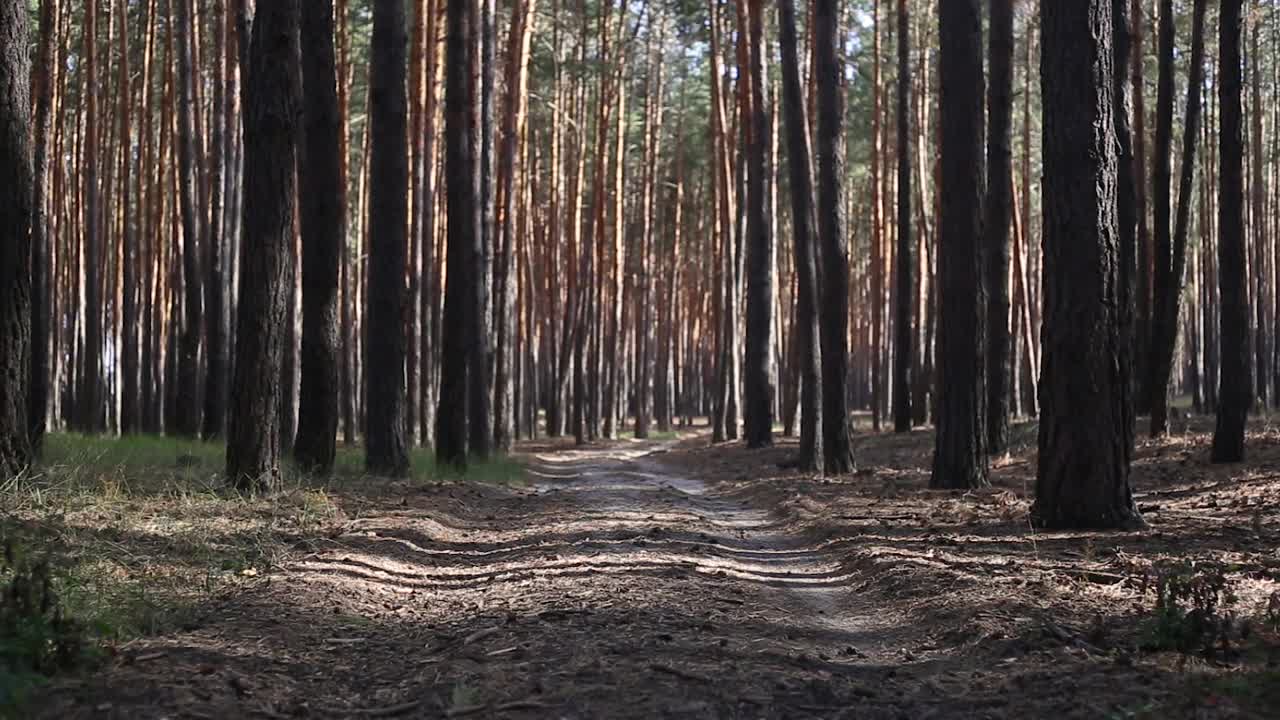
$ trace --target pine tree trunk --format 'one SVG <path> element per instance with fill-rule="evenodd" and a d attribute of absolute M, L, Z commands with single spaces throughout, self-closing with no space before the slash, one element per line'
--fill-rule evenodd
<path fill-rule="evenodd" d="M 1068 3 L 1048 2 L 1041 4 L 1044 186 L 1044 340 L 1041 390 L 1042 404 L 1034 520 L 1051 528 L 1132 528 L 1142 526 L 1129 484 L 1130 451 L 1125 432 L 1128 378 L 1122 367 L 1118 292 L 1115 178 L 1117 163 L 1112 95 L 1112 17 L 1110 0 L 1084 0 Z"/>
<path fill-rule="evenodd" d="M 1133 55 L 1130 10 L 1130 0 L 1112 0 L 1113 58 L 1112 90 L 1113 94 L 1113 117 L 1118 144 L 1117 171 L 1117 227 L 1118 265 L 1117 310 L 1121 342 L 1118 355 L 1128 391 L 1123 399 L 1125 418 L 1125 440 L 1132 453 L 1136 436 L 1136 416 L 1134 406 L 1134 391 L 1137 379 L 1134 371 L 1135 327 L 1135 289 L 1138 270 L 1138 190 L 1143 174 L 1135 159 L 1131 114 L 1129 64 Z"/>
<path fill-rule="evenodd" d="M 914 282 L 916 261 L 912 227 L 912 170 L 910 101 L 912 78 L 910 64 L 911 32 L 907 0 L 897 0 L 897 17 L 898 70 L 896 104 L 897 140 L 897 251 L 894 259 L 896 280 L 893 411 L 895 432 L 909 432 L 912 426 L 913 383 L 920 380 L 912 377 L 917 352 L 915 348 L 916 326 L 911 315 L 916 296 Z"/>
<path fill-rule="evenodd" d="M 30 249 L 31 266 L 30 283 L 31 324 L 28 404 L 30 441 L 34 450 L 40 450 L 46 430 L 49 401 L 50 355 L 49 350 L 52 309 L 50 301 L 51 241 L 48 192 L 50 179 L 49 158 L 52 141 L 52 125 L 54 90 L 60 76 L 54 54 L 58 33 L 60 0 L 42 0 L 40 4 L 39 37 L 33 88 L 35 111 L 33 125 L 34 135 L 33 188 Z M 137 306 L 131 304 L 129 271 L 126 267 L 124 323 L 126 341 L 124 366 L 126 409 L 135 411 L 131 418 L 136 418 L 136 408 L 128 408 L 127 399 L 137 397 L 137 330 L 130 311 Z M 129 385 L 131 368 L 133 383 Z"/>
<path fill-rule="evenodd" d="M 227 479 L 241 490 L 270 489 L 280 481 L 280 432 L 277 408 L 283 397 L 280 380 L 285 338 L 286 305 L 292 292 L 286 273 L 293 233 L 293 205 L 296 194 L 296 162 L 301 83 L 298 62 L 301 0 L 274 0 L 260 5 L 253 24 L 248 63 L 244 73 L 244 236 L 241 245 L 241 269 L 232 393 L 228 418 Z"/>
<path fill-rule="evenodd" d="M 984 321 L 987 311 L 983 282 L 982 224 L 983 180 L 983 91 L 981 6 L 979 0 L 954 0 L 939 4 L 940 53 L 941 195 L 942 207 L 939 237 L 939 359 L 937 431 L 931 482 L 933 488 L 974 488 L 987 484 L 984 365 L 985 349 Z"/>
<path fill-rule="evenodd" d="M 793 344 L 799 367 L 801 406 L 799 466 L 801 470 L 823 472 L 821 359 L 817 270 L 815 259 L 814 217 L 810 134 L 799 69 L 794 0 L 779 0 L 779 36 L 781 48 L 783 102 L 792 206 L 793 247 L 797 277 L 797 293 Z"/>
<path fill-rule="evenodd" d="M 405 9 L 402 0 L 375 0 L 370 75 L 371 111 L 369 117 L 371 137 L 368 225 L 370 242 L 366 315 L 367 337 L 364 362 L 366 373 L 366 468 L 370 473 L 398 478 L 408 474 L 409 464 L 406 418 L 405 360 L 406 352 L 404 316 L 407 299 L 406 277 L 407 255 L 407 191 L 408 173 Z"/>
<path fill-rule="evenodd" d="M 1213 462 L 1239 462 L 1244 459 L 1245 430 L 1247 415 L 1253 401 L 1249 349 L 1249 309 L 1248 305 L 1244 213 L 1243 127 L 1242 108 L 1242 0 L 1223 0 L 1220 24 L 1220 160 L 1218 269 L 1221 298 L 1221 376 L 1217 420 L 1211 455 Z"/>
<path fill-rule="evenodd" d="M 986 202 L 984 212 L 985 289 L 987 293 L 986 422 L 988 452 L 993 455 L 1004 453 L 1009 442 L 1009 378 L 1010 372 L 1009 289 L 1009 244 L 1012 186 L 1012 152 L 1011 145 L 1014 33 L 1014 12 L 1012 0 L 992 0 L 990 10 L 989 62 L 990 80 L 988 113 Z"/>
<path fill-rule="evenodd" d="M 766 191 L 768 176 L 771 172 L 769 127 L 767 101 L 767 64 L 764 45 L 764 20 L 761 0 L 752 0 L 747 4 L 748 22 L 748 37 L 739 41 L 747 42 L 749 99 L 747 117 L 743 118 L 747 131 L 747 196 L 746 208 L 748 220 L 746 338 L 744 380 L 748 389 L 744 411 L 744 435 L 748 447 L 757 448 L 772 445 L 773 412 L 776 393 L 776 369 L 774 363 L 776 252 Z"/>
<path fill-rule="evenodd" d="M 464 467 L 467 459 L 467 430 L 468 383 L 471 316 L 476 310 L 472 286 L 475 259 L 479 251 L 479 183 L 475 137 L 477 122 L 477 89 L 471 78 L 475 55 L 473 49 L 478 22 L 474 0 L 447 0 L 445 117 L 446 121 L 447 232 L 446 287 L 442 319 L 440 392 L 436 434 L 438 463 Z"/>
<path fill-rule="evenodd" d="M 851 445 L 851 430 L 847 408 L 848 337 L 845 331 L 849 306 L 848 240 L 845 234 L 843 191 L 844 156 L 844 69 L 837 50 L 839 16 L 837 0 L 814 0 L 815 72 L 817 79 L 817 208 L 819 245 L 822 260 L 821 305 L 822 419 L 823 428 L 824 470 L 830 475 L 852 472 L 854 463 Z"/>
<path fill-rule="evenodd" d="M 25 0 L 0 0 L 0 24 L 5 38 L 0 44 L 0 478 L 8 479 L 24 470 L 33 459 L 27 405 L 27 389 L 31 344 L 31 284 L 27 269 L 31 247 L 30 228 L 40 219 L 32 206 L 35 180 L 31 155 L 30 72 L 27 37 L 28 9 Z"/>
<path fill-rule="evenodd" d="M 183 309 L 178 364 L 178 386 L 175 433 L 185 437 L 197 437 L 201 428 L 202 406 L 200 402 L 200 352 L 203 333 L 202 248 L 199 189 L 199 139 L 197 135 L 195 86 L 197 82 L 192 36 L 191 5 L 195 0 L 170 0 L 170 8 L 177 11 L 170 29 L 176 40 L 177 111 L 178 189 L 182 234 L 182 263 Z"/>
<path fill-rule="evenodd" d="M 303 319 L 299 419 L 293 454 L 301 468 L 324 476 L 332 470 L 336 449 L 339 380 L 338 287 L 340 256 L 345 238 L 346 216 L 345 197 L 342 189 L 341 126 L 334 41 L 333 0 L 309 0 L 303 10 L 301 36 L 304 113 L 303 144 L 299 161 L 301 187 L 299 200 L 302 237 L 302 283 Z"/>
<path fill-rule="evenodd" d="M 226 147 L 232 136 L 226 121 L 227 54 L 218 48 L 230 39 L 225 27 L 229 22 L 223 5 L 227 0 L 218 0 L 213 7 L 215 37 L 219 40 L 214 49 L 215 67 L 213 82 L 214 98 L 210 117 L 211 131 L 211 146 L 208 156 L 213 166 L 209 170 L 209 218 L 206 227 L 204 266 L 205 274 L 204 289 L 206 344 L 204 401 L 202 436 L 207 439 L 221 438 L 225 430 L 228 373 L 227 360 L 229 329 L 226 319 L 226 302 L 225 261 L 227 246 L 224 205 L 227 201 L 225 176 L 228 172 Z"/>
<path fill-rule="evenodd" d="M 1169 230 L 1169 140 L 1172 109 L 1172 66 L 1173 46 L 1172 7 L 1162 5 L 1160 98 L 1157 109 L 1156 167 L 1156 220 L 1154 294 L 1155 314 L 1152 331 L 1150 404 L 1151 408 L 1151 435 L 1155 437 L 1168 433 L 1168 395 L 1178 328 L 1188 232 L 1190 207 L 1201 112 L 1201 91 L 1204 69 L 1204 33 L 1206 0 L 1195 0 L 1187 100 L 1179 190 L 1179 200 L 1171 234 Z"/>

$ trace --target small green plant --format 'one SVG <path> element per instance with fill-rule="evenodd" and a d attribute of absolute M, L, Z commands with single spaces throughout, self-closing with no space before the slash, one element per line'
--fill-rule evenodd
<path fill-rule="evenodd" d="M 47 560 L 31 561 L 24 559 L 11 541 L 6 539 L 0 564 L 0 695 L 0 714 L 12 711 L 22 703 L 30 691 L 48 677 L 80 667 L 93 657 L 95 647 L 88 627 L 66 614 L 63 603 L 57 595 Z"/>
<path fill-rule="evenodd" d="M 1211 655 L 1220 647 L 1225 654 L 1230 652 L 1232 641 L 1243 632 L 1231 608 L 1237 598 L 1226 575 L 1227 568 L 1220 563 L 1188 561 L 1155 565 L 1144 580 L 1144 590 L 1154 584 L 1156 599 L 1152 617 L 1146 623 L 1142 646 L 1150 650 L 1171 650 L 1184 653 L 1203 652 Z"/>

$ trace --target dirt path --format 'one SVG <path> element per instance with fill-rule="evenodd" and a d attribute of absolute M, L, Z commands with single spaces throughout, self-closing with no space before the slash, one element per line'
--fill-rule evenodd
<path fill-rule="evenodd" d="M 774 455 L 751 457 L 732 484 L 694 478 L 687 452 L 671 443 L 620 443 L 608 449 L 535 451 L 528 456 L 531 487 L 520 489 L 462 486 L 407 490 L 386 503 L 350 502 L 346 521 L 323 538 L 301 544 L 293 558 L 254 589 L 212 609 L 195 628 L 128 646 L 104 673 L 57 687 L 45 707 L 45 717 L 192 718 L 259 717 L 748 718 L 1099 717 L 1167 695 L 1178 680 L 1122 658 L 1101 660 L 1056 625 L 1046 634 L 1028 609 L 1003 609 L 998 586 L 981 605 L 958 613 L 948 595 L 962 593 L 987 572 L 976 566 L 954 571 L 937 552 L 956 544 L 933 534 L 889 537 L 885 521 L 851 531 L 813 522 L 804 498 L 777 484 L 753 487 L 744 473 L 776 465 Z"/>

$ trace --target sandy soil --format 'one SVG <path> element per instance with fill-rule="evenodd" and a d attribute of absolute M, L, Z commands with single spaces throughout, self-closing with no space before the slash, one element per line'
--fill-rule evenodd
<path fill-rule="evenodd" d="M 325 535 L 299 542 L 289 559 L 249 589 L 210 609 L 187 631 L 128 644 L 99 674 L 58 683 L 39 706 L 48 718 L 411 717 L 590 718 L 778 718 L 1277 717 L 1280 688 L 1258 686 L 1277 679 L 1280 643 L 1264 615 L 1280 586 L 1280 435 L 1258 430 L 1247 466 L 1208 466 L 1206 435 L 1194 432 L 1140 447 L 1134 480 L 1151 530 L 1131 534 L 1034 532 L 1027 524 L 1028 492 L 1034 473 L 1033 429 L 1024 427 L 1014 453 L 993 463 L 993 488 L 966 494 L 926 491 L 931 434 L 859 436 L 857 474 L 829 481 L 779 469 L 795 449 L 789 441 L 759 452 L 733 444 L 708 449 L 701 433 L 666 442 L 618 442 L 582 450 L 555 443 L 525 445 L 530 487 L 403 487 L 383 500 L 340 498 L 344 514 Z M 1170 556 L 1226 563 L 1235 597 L 1229 611 L 1256 619 L 1225 649 L 1211 655 L 1145 651 L 1143 633 L 1154 606 L 1155 570 Z"/>

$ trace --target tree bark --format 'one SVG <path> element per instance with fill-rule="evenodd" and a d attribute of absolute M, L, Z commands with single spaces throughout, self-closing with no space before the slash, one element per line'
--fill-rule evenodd
<path fill-rule="evenodd" d="M 334 41 L 333 0 L 308 0 L 303 12 L 301 36 L 304 109 L 303 148 L 299 158 L 300 178 L 305 185 L 301 192 L 303 327 L 301 345 L 301 383 L 298 427 L 294 445 L 294 457 L 303 469 L 323 476 L 331 472 L 335 458 L 338 417 L 338 285 L 340 256 L 345 238 L 346 216 L 345 195 L 342 189 L 341 126 Z"/>
<path fill-rule="evenodd" d="M 39 451 L 46 431 L 49 401 L 50 355 L 49 348 L 52 308 L 49 300 L 51 248 L 50 218 L 48 214 L 49 157 L 52 140 L 52 123 L 54 91 L 59 75 L 54 52 L 58 34 L 60 7 L 60 0 L 42 0 L 40 5 L 39 36 L 36 64 L 36 80 L 32 89 L 35 103 L 34 130 L 33 188 L 30 248 L 30 326 L 31 330 L 28 396 L 29 432 L 33 450 Z M 130 310 L 129 284 L 126 280 L 125 313 L 125 383 L 124 400 L 137 399 L 137 329 L 129 322 Z M 130 369 L 135 373 L 130 387 Z"/>
<path fill-rule="evenodd" d="M 1178 328 L 1188 232 L 1190 207 L 1201 112 L 1201 90 L 1204 74 L 1204 31 L 1207 0 L 1195 0 L 1187 100 L 1179 190 L 1179 201 L 1171 235 L 1169 229 L 1169 138 L 1171 134 L 1172 94 L 1173 18 L 1170 0 L 1162 2 L 1160 37 L 1160 97 L 1157 108 L 1156 163 L 1156 219 L 1153 329 L 1150 396 L 1151 416 L 1151 435 L 1155 437 L 1168 433 L 1168 395 Z"/>
<path fill-rule="evenodd" d="M 844 68 L 838 54 L 837 39 L 839 22 L 838 2 L 834 0 L 814 0 L 813 8 L 815 73 L 817 77 L 818 233 L 823 267 L 821 316 L 822 408 L 824 463 L 826 473 L 830 475 L 852 472 L 854 464 L 847 401 L 848 340 L 846 325 L 849 313 L 849 283 L 848 242 L 845 233 L 843 186 L 844 146 Z"/>
<path fill-rule="evenodd" d="M 984 212 L 984 245 L 987 295 L 986 420 L 988 450 L 993 456 L 1005 452 L 1009 441 L 1010 389 L 1009 268 L 1010 264 L 1009 243 L 1011 219 L 1012 179 L 1012 151 L 1011 146 L 1014 32 L 1013 0 L 992 0 L 990 10 L 989 64 L 990 82 L 988 101 L 987 170 L 986 202 Z"/>
<path fill-rule="evenodd" d="M 1242 0 L 1223 0 L 1220 24 L 1220 65 L 1219 100 L 1220 104 L 1219 231 L 1218 258 L 1221 321 L 1220 346 L 1221 357 L 1219 403 L 1211 459 L 1216 463 L 1243 461 L 1245 452 L 1245 430 L 1247 415 L 1253 400 L 1249 351 L 1249 322 L 1244 215 L 1243 129 L 1242 108 Z"/>
<path fill-rule="evenodd" d="M 408 206 L 407 201 L 408 168 L 405 9 L 402 0 L 375 0 L 370 75 L 371 109 L 370 197 L 368 219 L 370 243 L 366 319 L 368 334 L 365 348 L 366 388 L 366 469 L 373 474 L 402 478 L 410 472 L 406 423 L 405 359 L 406 353 L 405 328 Z"/>
<path fill-rule="evenodd" d="M 32 206 L 35 180 L 31 155 L 30 61 L 28 55 L 28 9 L 25 0 L 0 0 L 0 478 L 9 478 L 23 471 L 33 459 L 27 407 L 27 388 L 30 356 L 31 326 L 31 288 L 28 270 L 32 225 L 39 220 Z"/>
<path fill-rule="evenodd" d="M 1112 92 L 1114 125 L 1118 144 L 1117 173 L 1117 209 L 1118 283 L 1117 290 L 1119 331 L 1121 340 L 1118 354 L 1122 372 L 1126 377 L 1126 393 L 1123 399 L 1125 441 L 1132 454 L 1136 436 L 1136 420 L 1134 390 L 1136 383 L 1134 364 L 1136 341 L 1135 325 L 1139 243 L 1138 190 L 1144 173 L 1135 156 L 1133 130 L 1131 124 L 1131 102 L 1129 66 L 1133 55 L 1130 0 L 1112 0 L 1113 56 Z"/>
<path fill-rule="evenodd" d="M 254 20 L 247 67 L 244 76 L 244 236 L 241 245 L 241 269 L 235 350 L 234 377 L 228 421 L 227 479 L 241 490 L 265 490 L 277 486 L 280 480 L 280 435 L 278 407 L 283 395 L 280 383 L 287 303 L 292 291 L 286 272 L 290 250 L 296 178 L 295 168 L 301 88 L 299 65 L 300 0 L 276 0 L 260 4 Z"/>
<path fill-rule="evenodd" d="M 974 488 L 987 484 L 984 366 L 985 350 L 984 322 L 986 314 L 982 244 L 983 162 L 983 111 L 982 24 L 980 0 L 953 0 L 939 3 L 940 60 L 941 184 L 939 191 L 942 201 L 939 238 L 939 359 L 936 445 L 930 485 L 936 488 Z"/>
<path fill-rule="evenodd" d="M 1057 528 L 1134 528 L 1142 525 L 1129 484 L 1130 451 L 1125 436 L 1125 399 L 1128 381 L 1120 362 L 1122 340 L 1117 307 L 1116 150 L 1112 95 L 1112 17 L 1110 0 L 1082 0 L 1078 2 L 1048 2 L 1041 4 L 1043 116 L 1044 317 L 1041 392 L 1042 402 L 1034 520 L 1042 526 Z"/>
<path fill-rule="evenodd" d="M 178 142 L 178 193 L 182 233 L 182 260 L 183 310 L 178 363 L 177 434 L 186 437 L 197 437 L 201 429 L 202 406 L 199 401 L 200 383 L 200 356 L 203 315 L 201 236 L 199 184 L 199 141 L 197 137 L 195 87 L 197 83 L 193 46 L 191 15 L 192 0 L 170 0 L 172 8 L 176 6 L 176 17 L 171 15 L 170 32 L 175 34 L 176 52 Z"/>
<path fill-rule="evenodd" d="M 898 181 L 897 218 L 897 249 L 894 260 L 896 271 L 895 337 L 893 409 L 895 432 L 910 432 L 912 425 L 912 385 L 921 380 L 912 377 L 915 355 L 916 325 L 913 321 L 912 310 L 916 292 L 914 282 L 916 260 L 912 229 L 912 170 L 910 101 L 912 78 L 910 66 L 911 31 L 907 0 L 897 0 L 897 16 L 898 72 L 896 102 Z M 994 0 L 993 9 L 1002 0 Z"/>
<path fill-rule="evenodd" d="M 801 408 L 799 466 L 801 470 L 822 472 L 824 468 L 822 426 L 822 376 L 819 315 L 819 297 L 815 253 L 813 191 L 810 133 L 799 68 L 794 0 L 780 0 L 778 4 L 782 68 L 782 86 L 792 205 L 793 245 L 797 278 L 797 294 L 794 332 L 801 386 Z"/>
<path fill-rule="evenodd" d="M 446 289 L 442 318 L 440 395 L 437 415 L 436 450 L 439 464 L 465 467 L 467 456 L 467 438 L 468 374 L 470 367 L 468 334 L 472 324 L 471 314 L 476 311 L 472 286 L 475 259 L 479 251 L 479 183 L 475 137 L 477 121 L 476 85 L 473 81 L 475 30 L 478 26 L 474 0 L 447 0 L 445 117 L 446 123 L 447 232 Z"/>
<path fill-rule="evenodd" d="M 748 38 L 740 39 L 748 44 L 749 117 L 742 118 L 747 125 L 747 215 L 748 219 L 746 345 L 744 379 L 749 389 L 744 410 L 744 435 L 748 447 L 758 448 L 772 445 L 773 412 L 776 393 L 776 373 L 773 354 L 774 346 L 776 253 L 770 217 L 770 206 L 766 195 L 767 175 L 771 172 L 767 93 L 767 64 L 765 56 L 762 0 L 750 0 L 747 6 L 748 20 Z"/>

